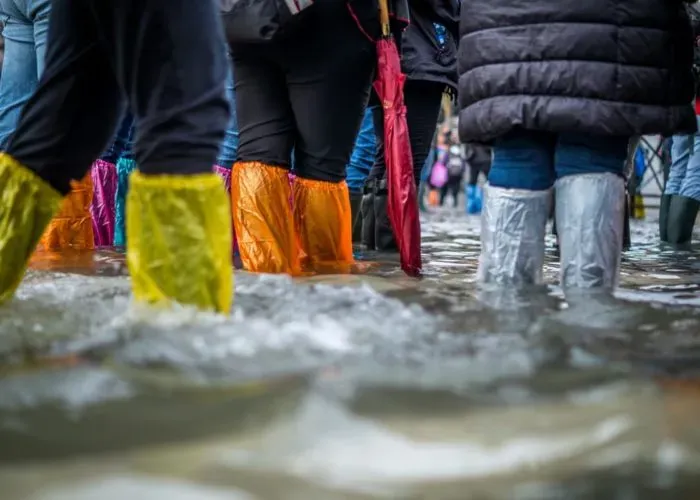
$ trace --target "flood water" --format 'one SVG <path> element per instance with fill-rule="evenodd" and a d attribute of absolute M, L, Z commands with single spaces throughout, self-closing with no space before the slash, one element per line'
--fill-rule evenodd
<path fill-rule="evenodd" d="M 556 285 L 558 268 L 553 239 L 548 242 L 547 286 L 520 292 L 478 289 L 473 281 L 479 248 L 477 219 L 446 210 L 424 218 L 425 277 L 419 281 L 403 277 L 392 258 L 358 254 L 367 270 L 366 275 L 302 279 L 237 273 L 235 310 L 229 318 L 182 309 L 164 312 L 131 305 L 123 255 L 113 250 L 87 254 L 37 255 L 16 299 L 0 309 L 0 479 L 2 500 L 172 500 L 551 499 L 621 499 L 698 498 L 700 457 L 700 254 L 697 250 L 675 251 L 659 246 L 654 222 L 633 225 L 633 249 L 624 255 L 622 287 L 615 300 L 591 295 L 565 300 Z"/>

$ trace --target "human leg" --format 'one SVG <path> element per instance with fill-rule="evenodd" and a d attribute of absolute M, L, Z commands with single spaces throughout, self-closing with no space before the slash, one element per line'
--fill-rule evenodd
<path fill-rule="evenodd" d="M 4 22 L 3 36 L 5 41 L 5 54 L 0 81 L 0 149 L 5 150 L 10 137 L 14 132 L 22 109 L 32 94 L 38 84 L 37 63 L 37 56 L 34 45 L 33 27 L 30 21 L 14 0 L 1 0 L 0 9 Z"/>
<path fill-rule="evenodd" d="M 478 273 L 481 282 L 505 285 L 526 285 L 541 283 L 544 258 L 546 224 L 551 203 L 551 188 L 554 178 L 554 149 L 556 138 L 548 133 L 517 131 L 499 139 L 494 144 L 493 161 L 489 174 L 489 184 L 484 191 L 484 203 L 481 221 L 481 236 L 482 246 Z"/>
<path fill-rule="evenodd" d="M 233 47 L 233 53 L 236 108 L 239 132 L 239 144 L 237 160 L 233 167 L 231 189 L 234 223 L 241 258 L 244 268 L 254 272 L 300 274 L 299 256 L 290 202 L 291 190 L 289 183 L 290 159 L 296 135 L 293 115 L 285 83 L 285 75 L 281 67 L 270 57 L 271 47 Z"/>
<path fill-rule="evenodd" d="M 685 174 L 683 178 L 677 195 L 671 197 L 668 209 L 668 218 L 667 241 L 674 244 L 685 244 L 691 242 L 693 230 L 700 206 L 700 135 L 690 136 L 689 146 L 690 154 L 686 166 Z"/>
<path fill-rule="evenodd" d="M 71 190 L 71 182 L 83 179 L 93 160 L 105 147 L 114 130 L 120 112 L 119 89 L 115 80 L 96 82 L 98 74 L 110 73 L 108 58 L 99 43 L 95 24 L 85 13 L 85 5 L 79 0 L 54 0 L 52 7 L 51 20 L 45 70 L 37 88 L 22 111 L 16 130 L 9 143 L 5 154 L 0 157 L 1 194 L 0 217 L 0 301 L 10 298 L 20 281 L 28 260 L 50 219 L 59 208 L 62 198 Z M 93 116 L 100 116 L 104 119 L 96 123 Z M 84 204 L 85 199 L 69 201 Z"/>
<path fill-rule="evenodd" d="M 348 189 L 345 179 L 345 173 L 367 104 L 376 56 L 374 44 L 363 36 L 343 3 L 331 2 L 323 5 L 319 2 L 315 20 L 310 21 L 309 32 L 295 41 L 293 56 L 288 63 L 287 82 L 299 138 L 295 148 L 295 179 L 293 187 L 295 226 L 302 250 L 307 256 L 306 264 L 310 270 L 323 273 L 348 273 L 353 262 L 352 247 L 352 223 Z"/>
<path fill-rule="evenodd" d="M 617 285 L 623 240 L 625 198 L 625 186 L 623 174 L 629 139 L 625 137 L 604 137 L 581 134 L 560 134 L 558 141 L 555 159 L 555 167 L 557 176 L 556 189 L 556 215 L 559 240 L 561 267 L 561 283 L 563 288 L 598 288 L 611 290 Z"/>
<path fill-rule="evenodd" d="M 225 90 L 227 63 L 219 15 L 213 2 L 192 2 L 188 0 L 90 0 L 91 10 L 99 21 L 116 68 L 120 84 L 128 98 L 135 122 L 134 158 L 139 169 L 131 175 L 127 203 L 127 236 L 129 247 L 127 257 L 135 298 L 140 301 L 157 303 L 174 301 L 224 313 L 229 311 L 232 299 L 232 278 L 230 206 L 221 181 L 212 171 L 230 116 Z"/>

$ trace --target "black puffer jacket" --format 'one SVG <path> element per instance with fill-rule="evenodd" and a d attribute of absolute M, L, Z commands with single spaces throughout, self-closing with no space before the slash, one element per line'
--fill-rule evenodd
<path fill-rule="evenodd" d="M 459 68 L 460 137 L 465 141 L 488 142 L 518 127 L 533 130 L 624 136 L 654 133 L 665 134 L 695 131 L 696 123 L 691 103 L 693 96 L 692 62 L 693 58 L 692 31 L 681 0 L 469 0 L 462 3 L 460 31 Z"/>
<path fill-rule="evenodd" d="M 406 74 L 408 79 L 443 83 L 453 91 L 457 91 L 457 42 L 459 35 L 459 0 L 409 0 L 408 4 L 410 12 L 410 24 L 403 33 L 401 47 L 402 71 Z M 445 42 L 442 46 L 438 39 L 435 22 L 445 27 L 447 32 Z"/>

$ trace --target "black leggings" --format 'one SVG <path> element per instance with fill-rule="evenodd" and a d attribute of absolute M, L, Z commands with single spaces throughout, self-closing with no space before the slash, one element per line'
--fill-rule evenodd
<path fill-rule="evenodd" d="M 213 1 L 169 0 L 52 0 L 45 69 L 36 91 L 23 110 L 16 130 L 6 151 L 64 195 L 70 191 L 70 180 L 81 180 L 112 139 L 124 110 L 123 99 L 125 95 L 136 120 L 137 135 L 134 150 L 135 160 L 145 174 L 211 172 L 228 124 L 230 111 L 225 91 L 228 64 L 219 16 Z"/>
<path fill-rule="evenodd" d="M 333 182 L 342 182 L 368 99 L 376 60 L 375 44 L 363 36 L 343 1 L 316 2 L 305 31 L 286 41 L 256 46 L 232 46 L 239 138 L 238 161 L 245 162 L 257 161 L 265 164 L 289 168 L 293 165 L 295 174 L 303 178 Z"/>
<path fill-rule="evenodd" d="M 481 165 L 475 164 L 477 165 L 470 165 L 469 172 L 468 185 L 473 186 L 478 184 L 479 173 L 483 173 L 484 177 L 487 178 L 489 171 L 489 165 L 485 164 Z"/>
<path fill-rule="evenodd" d="M 420 174 L 431 148 L 440 111 L 442 96 L 445 89 L 445 84 L 425 81 L 407 80 L 404 89 L 404 98 L 406 106 L 406 116 L 413 159 L 413 167 L 416 186 L 420 184 Z M 373 111 L 373 117 L 377 142 L 377 151 L 374 165 L 368 177 L 368 181 L 385 178 L 386 170 L 384 151 L 384 138 L 383 115 L 382 106 L 376 105 Z M 373 94 L 372 104 L 379 104 L 378 98 Z"/>

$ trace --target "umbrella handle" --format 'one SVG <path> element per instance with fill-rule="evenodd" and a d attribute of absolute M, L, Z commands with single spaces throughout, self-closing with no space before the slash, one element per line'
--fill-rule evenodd
<path fill-rule="evenodd" d="M 382 29 L 382 35 L 385 37 L 389 37 L 390 33 L 390 26 L 389 15 L 388 0 L 378 0 L 379 7 L 380 21 Z"/>

